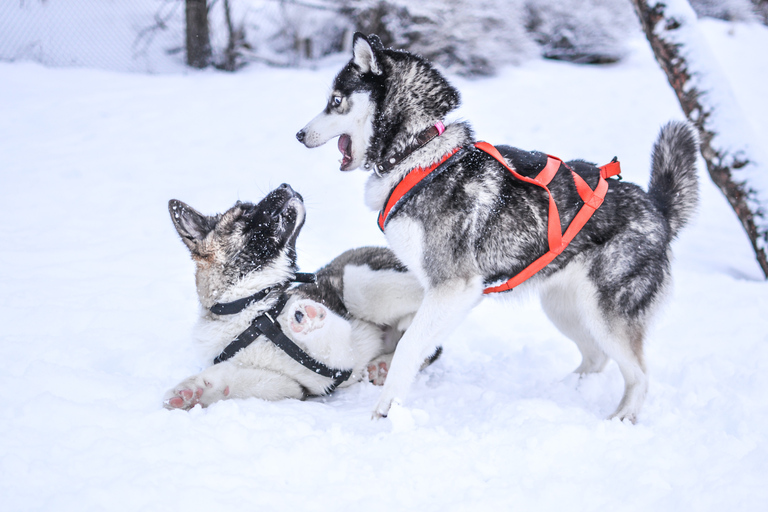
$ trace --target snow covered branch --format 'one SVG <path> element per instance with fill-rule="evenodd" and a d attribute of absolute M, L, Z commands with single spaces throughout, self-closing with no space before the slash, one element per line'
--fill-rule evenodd
<path fill-rule="evenodd" d="M 768 277 L 768 160 L 763 156 L 740 106 L 732 93 L 727 80 L 719 69 L 703 37 L 698 29 L 696 16 L 687 0 L 664 0 L 664 3 L 653 0 L 632 0 L 656 59 L 666 74 L 686 116 L 698 128 L 701 139 L 701 150 L 711 177 L 727 198 L 747 233 L 763 272 Z"/>

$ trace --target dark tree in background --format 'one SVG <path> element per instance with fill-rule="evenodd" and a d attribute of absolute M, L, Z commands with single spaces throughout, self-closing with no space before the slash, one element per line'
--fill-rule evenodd
<path fill-rule="evenodd" d="M 768 0 L 751 0 L 754 5 L 755 11 L 757 15 L 765 25 L 768 25 Z"/>
<path fill-rule="evenodd" d="M 758 262 L 768 278 L 768 170 L 764 167 L 768 163 L 754 157 L 760 146 L 750 142 L 754 140 L 746 120 L 740 115 L 741 109 L 727 89 L 727 81 L 717 78 L 718 71 L 698 30 L 696 17 L 687 0 L 632 0 L 656 59 L 665 73 L 678 98 L 685 115 L 698 129 L 701 140 L 701 151 L 712 179 L 728 200 L 743 226 L 751 242 Z"/>
<path fill-rule="evenodd" d="M 211 47 L 209 34 L 208 17 L 208 8 L 206 0 L 185 0 L 186 38 L 186 59 L 187 65 L 197 68 L 205 68 L 210 64 L 211 58 Z"/>
<path fill-rule="evenodd" d="M 228 42 L 220 62 L 213 64 L 218 68 L 227 71 L 235 71 L 240 68 L 243 64 L 240 57 L 240 52 L 241 48 L 250 48 L 245 39 L 245 31 L 242 25 L 236 26 L 233 20 L 231 11 L 230 0 L 223 0 L 224 12 L 225 19 L 228 35 Z"/>

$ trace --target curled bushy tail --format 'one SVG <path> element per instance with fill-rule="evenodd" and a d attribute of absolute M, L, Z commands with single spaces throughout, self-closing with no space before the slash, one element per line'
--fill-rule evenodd
<path fill-rule="evenodd" d="M 689 220 L 697 208 L 699 201 L 699 190 L 696 163 L 699 147 L 698 133 L 692 125 L 686 122 L 672 121 L 665 125 L 661 130 L 652 152 L 652 163 L 651 176 L 648 193 L 659 210 L 668 221 L 672 238 L 676 236 L 679 231 Z"/>

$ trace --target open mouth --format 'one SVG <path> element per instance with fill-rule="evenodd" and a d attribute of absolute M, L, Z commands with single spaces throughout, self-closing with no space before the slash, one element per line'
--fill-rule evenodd
<path fill-rule="evenodd" d="M 338 144 L 338 148 L 342 155 L 340 170 L 344 171 L 348 170 L 349 165 L 352 163 L 351 138 L 348 134 L 343 134 L 339 137 Z"/>
<path fill-rule="evenodd" d="M 281 222 L 283 222 L 286 229 L 289 233 L 288 243 L 291 245 L 295 245 L 297 237 L 303 226 L 305 218 L 305 208 L 301 196 L 298 194 L 284 204 L 284 209 L 281 216 Z"/>

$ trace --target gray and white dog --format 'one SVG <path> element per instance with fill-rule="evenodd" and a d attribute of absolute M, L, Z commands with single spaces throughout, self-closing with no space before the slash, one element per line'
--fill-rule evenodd
<path fill-rule="evenodd" d="M 442 165 L 438 175 L 411 195 L 388 217 L 385 233 L 390 246 L 425 289 L 424 301 L 397 347 L 381 397 L 374 410 L 374 417 L 386 416 L 393 402 L 403 400 L 421 363 L 483 297 L 484 288 L 514 276 L 547 251 L 548 194 L 541 188 L 521 181 L 490 155 L 473 147 L 473 132 L 466 122 L 443 123 L 445 116 L 459 105 L 459 93 L 429 62 L 408 52 L 384 48 L 377 37 L 355 34 L 352 58 L 336 76 L 326 108 L 296 135 L 310 149 L 338 136 L 342 172 L 362 167 L 373 171 L 366 185 L 366 204 L 381 212 L 394 189 L 413 168 L 425 168 L 442 160 L 458 148 L 466 149 Z M 698 184 L 695 165 L 698 148 L 697 132 L 687 123 L 671 122 L 662 129 L 652 153 L 651 177 L 648 192 L 633 184 L 610 179 L 603 204 L 571 243 L 548 265 L 520 287 L 538 291 L 544 310 L 553 323 L 579 346 L 583 360 L 575 371 L 582 374 L 602 371 L 610 358 L 617 362 L 625 382 L 624 396 L 612 417 L 636 421 L 649 385 L 642 351 L 651 318 L 670 286 L 670 243 L 698 205 Z M 600 169 L 584 161 L 572 161 L 560 166 L 549 186 L 559 211 L 562 230 L 567 227 L 582 205 L 571 169 L 595 189 Z M 545 154 L 498 146 L 508 165 L 524 176 L 535 176 L 548 161 Z"/>
<path fill-rule="evenodd" d="M 315 274 L 315 282 L 291 286 L 297 275 L 295 243 L 306 216 L 302 197 L 286 184 L 270 192 L 259 204 L 239 202 L 223 214 L 207 217 L 181 201 L 170 200 L 169 209 L 173 223 L 196 265 L 196 286 L 201 308 L 196 334 L 206 360 L 225 359 L 186 379 L 166 393 L 163 404 L 170 409 L 189 409 L 199 404 L 205 407 L 221 399 L 254 397 L 271 400 L 322 395 L 338 386 L 346 386 L 367 376 L 375 384 L 382 384 L 395 345 L 420 304 L 422 291 L 417 281 L 387 248 L 360 248 L 345 252 Z M 282 333 L 292 341 L 312 364 L 302 364 L 260 331 L 249 336 L 250 344 L 239 350 L 226 348 L 235 340 L 242 338 L 258 318 L 274 320 Z M 332 377 L 318 373 L 317 367 L 343 370 L 345 380 L 339 383 Z"/>

